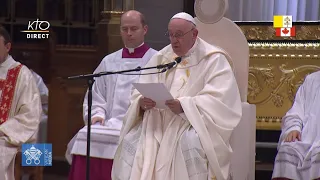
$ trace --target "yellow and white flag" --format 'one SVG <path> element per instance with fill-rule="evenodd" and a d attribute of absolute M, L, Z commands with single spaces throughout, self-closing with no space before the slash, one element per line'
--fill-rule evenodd
<path fill-rule="evenodd" d="M 276 28 L 291 28 L 292 26 L 292 16 L 284 16 L 276 15 L 275 17 L 274 15 L 273 22 L 273 27 Z"/>

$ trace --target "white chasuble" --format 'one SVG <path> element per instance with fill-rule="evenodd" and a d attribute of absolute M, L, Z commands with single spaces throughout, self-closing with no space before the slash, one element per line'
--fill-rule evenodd
<path fill-rule="evenodd" d="M 205 180 L 210 179 L 226 180 L 229 172 L 230 159 L 232 151 L 229 140 L 233 130 L 240 121 L 242 114 L 240 94 L 233 72 L 224 52 L 199 38 L 177 67 L 171 69 L 166 73 L 140 77 L 139 83 L 164 83 L 173 96 L 179 100 L 185 113 L 177 115 L 167 109 L 153 109 L 143 112 L 138 104 L 141 94 L 135 90 L 132 97 L 132 102 L 124 121 L 120 136 L 120 143 L 115 156 L 112 174 L 112 179 L 129 180 L 176 180 L 180 179 L 189 180 Z M 170 44 L 152 58 L 146 66 L 154 66 L 171 62 L 175 59 L 175 55 Z M 155 71 L 150 69 L 149 73 Z"/>

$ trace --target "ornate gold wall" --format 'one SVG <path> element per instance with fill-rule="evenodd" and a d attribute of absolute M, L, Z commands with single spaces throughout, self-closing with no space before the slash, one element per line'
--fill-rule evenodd
<path fill-rule="evenodd" d="M 296 30 L 296 37 L 289 37 L 285 38 L 281 37 L 275 37 L 275 31 L 273 28 L 271 23 L 262 25 L 255 25 L 255 23 L 248 23 L 239 25 L 249 41 L 250 53 L 250 62 L 248 94 L 248 102 L 257 105 L 257 129 L 279 130 L 281 126 L 281 119 L 291 106 L 295 96 L 296 91 L 303 81 L 306 75 L 320 69 L 320 44 L 318 43 L 320 39 L 320 28 L 319 23 L 312 23 L 297 25 Z"/>

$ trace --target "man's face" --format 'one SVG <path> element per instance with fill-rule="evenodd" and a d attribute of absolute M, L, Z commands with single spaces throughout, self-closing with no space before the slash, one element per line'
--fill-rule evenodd
<path fill-rule="evenodd" d="M 140 16 L 136 15 L 132 15 L 128 16 L 126 15 L 127 16 L 122 17 L 121 22 L 120 31 L 123 42 L 126 47 L 131 48 L 135 48 L 140 45 L 144 42 L 144 37 L 147 32 L 147 25 L 143 26 L 141 22 Z"/>
<path fill-rule="evenodd" d="M 11 46 L 11 43 L 5 43 L 5 42 L 4 38 L 0 35 L 0 63 L 3 63 L 6 59 L 10 50 Z"/>
<path fill-rule="evenodd" d="M 192 47 L 197 37 L 198 32 L 193 25 L 189 22 L 183 19 L 173 19 L 169 22 L 168 29 L 168 34 L 173 50 L 178 56 L 182 56 L 186 54 Z"/>

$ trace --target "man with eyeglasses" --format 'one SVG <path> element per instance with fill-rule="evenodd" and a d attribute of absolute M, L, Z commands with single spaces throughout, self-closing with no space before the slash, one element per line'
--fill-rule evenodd
<path fill-rule="evenodd" d="M 204 180 L 213 179 L 224 180 L 228 179 L 230 159 L 232 151 L 229 143 L 229 139 L 234 129 L 240 121 L 242 113 L 240 94 L 232 69 L 228 61 L 228 55 L 222 50 L 207 43 L 199 37 L 196 25 L 193 17 L 183 12 L 173 16 L 169 22 L 167 35 L 170 39 L 171 44 L 162 49 L 150 60 L 146 66 L 153 66 L 171 62 L 177 57 L 181 57 L 182 61 L 174 68 L 163 74 L 158 74 L 140 77 L 139 83 L 163 83 L 170 92 L 174 99 L 166 101 L 167 109 L 160 109 L 155 107 L 156 103 L 151 99 L 142 96 L 138 91 L 133 91 L 132 100 L 120 136 L 120 143 L 115 156 L 112 174 L 113 179 L 125 180 L 129 179 L 134 180 L 151 180 L 155 179 L 178 180 Z"/>
<path fill-rule="evenodd" d="M 114 155 L 118 145 L 118 141 L 124 117 L 130 104 L 130 98 L 133 88 L 132 84 L 138 80 L 138 75 L 110 75 L 101 77 L 95 79 L 92 92 L 92 110 L 91 119 L 92 123 L 91 130 L 90 173 L 90 179 L 95 180 L 111 180 L 111 172 Z M 94 73 L 109 71 L 119 71 L 137 68 L 138 66 L 143 67 L 157 51 L 149 47 L 144 41 L 148 28 L 143 14 L 135 10 L 131 10 L 124 13 L 121 18 L 120 29 L 120 33 L 125 47 L 113 53 L 106 56 L 102 61 Z M 71 165 L 71 169 L 69 175 L 69 180 L 84 180 L 86 177 L 86 164 L 87 126 L 84 126 L 70 142 L 66 153 L 66 157 Z M 87 124 L 88 114 L 88 106 L 87 102 L 88 94 L 86 94 L 83 105 L 83 113 L 85 124 Z"/>

